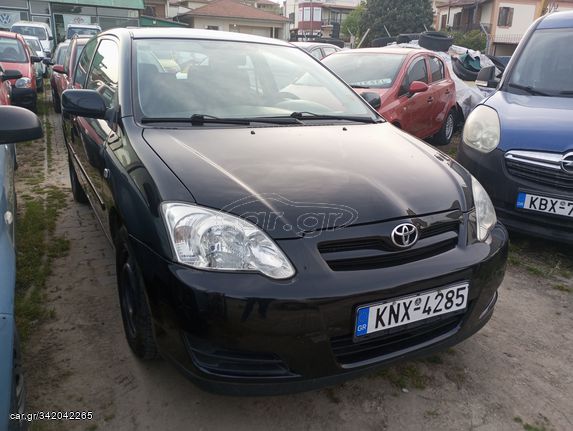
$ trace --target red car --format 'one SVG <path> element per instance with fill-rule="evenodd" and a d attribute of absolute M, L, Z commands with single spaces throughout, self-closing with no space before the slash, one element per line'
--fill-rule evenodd
<path fill-rule="evenodd" d="M 63 59 L 57 59 L 62 62 L 52 66 L 52 76 L 51 80 L 52 84 L 52 99 L 55 112 L 61 112 L 61 93 L 68 88 L 74 76 L 77 61 L 85 45 L 91 38 L 91 36 L 79 36 L 77 35 L 72 38 L 67 47 L 62 47 L 64 54 Z"/>
<path fill-rule="evenodd" d="M 325 58 L 322 62 L 358 91 L 387 121 L 421 139 L 433 138 L 433 144 L 444 145 L 449 143 L 453 134 L 457 111 L 455 85 L 444 62 L 434 52 L 417 48 L 383 47 L 340 51 Z"/>
<path fill-rule="evenodd" d="M 0 31 L 0 66 L 5 70 L 14 70 L 20 73 L 21 77 L 17 79 L 13 78 L 9 79 L 12 89 L 11 101 L 13 105 L 18 105 L 35 111 L 37 102 L 36 75 L 33 63 L 42 61 L 40 57 L 30 55 L 30 51 L 27 47 L 26 43 L 21 35 L 15 33 Z"/>
<path fill-rule="evenodd" d="M 20 72 L 16 70 L 4 70 L 0 64 L 0 105 L 11 105 L 12 93 L 12 87 L 9 80 L 16 80 L 21 78 L 22 76 Z"/>

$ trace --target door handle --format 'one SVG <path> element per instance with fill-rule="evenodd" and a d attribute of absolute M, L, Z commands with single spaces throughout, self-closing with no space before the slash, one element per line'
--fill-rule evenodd
<path fill-rule="evenodd" d="M 445 93 L 447 95 L 451 94 L 450 93 L 450 90 L 446 90 Z"/>
<path fill-rule="evenodd" d="M 433 97 L 428 97 L 427 101 L 428 103 L 432 103 L 434 99 Z"/>

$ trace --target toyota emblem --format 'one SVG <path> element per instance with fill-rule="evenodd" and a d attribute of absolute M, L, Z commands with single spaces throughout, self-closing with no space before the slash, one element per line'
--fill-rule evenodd
<path fill-rule="evenodd" d="M 400 248 L 406 248 L 412 246 L 417 241 L 418 237 L 418 230 L 414 224 L 410 223 L 404 223 L 399 225 L 394 228 L 391 234 L 391 239 L 394 245 Z"/>
<path fill-rule="evenodd" d="M 566 172 L 570 174 L 573 174 L 573 153 L 569 153 L 569 154 L 564 155 L 561 161 L 561 169 Z"/>

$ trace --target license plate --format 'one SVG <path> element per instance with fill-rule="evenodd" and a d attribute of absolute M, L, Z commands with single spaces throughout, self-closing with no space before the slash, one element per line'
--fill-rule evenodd
<path fill-rule="evenodd" d="M 516 206 L 518 208 L 535 211 L 552 214 L 560 215 L 568 217 L 573 217 L 573 201 L 563 199 L 547 197 L 520 192 L 518 195 Z"/>
<path fill-rule="evenodd" d="M 379 303 L 362 306 L 357 311 L 355 336 L 359 337 L 424 320 L 437 316 L 451 313 L 466 309 L 469 289 L 467 282 L 432 291 L 395 299 Z"/>

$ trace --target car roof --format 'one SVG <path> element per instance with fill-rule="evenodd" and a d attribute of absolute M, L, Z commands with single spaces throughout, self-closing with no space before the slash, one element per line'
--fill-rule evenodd
<path fill-rule="evenodd" d="M 307 42 L 292 42 L 290 43 L 294 45 L 301 48 L 323 47 L 332 47 L 336 49 L 336 50 L 340 50 L 341 49 L 337 46 L 332 44 L 320 42 L 311 42 L 305 41 Z"/>
<path fill-rule="evenodd" d="M 36 27 L 49 28 L 49 25 L 45 23 L 33 21 L 20 21 L 13 23 L 11 27 L 17 26 L 21 26 Z"/>
<path fill-rule="evenodd" d="M 260 43 L 268 44 L 291 47 L 292 45 L 285 41 L 241 33 L 212 30 L 167 27 L 163 28 L 157 27 L 133 27 L 129 28 L 118 28 L 112 29 L 98 35 L 101 36 L 112 34 L 119 36 L 128 32 L 132 39 L 160 38 L 173 39 L 199 39 Z"/>
<path fill-rule="evenodd" d="M 386 46 L 387 47 L 363 48 L 356 49 L 350 50 L 343 50 L 336 54 L 344 53 L 345 55 L 352 54 L 368 53 L 373 54 L 386 54 L 409 55 L 411 56 L 420 53 L 431 53 L 433 52 L 422 48 L 412 47 Z"/>
<path fill-rule="evenodd" d="M 19 39 L 23 40 L 23 36 L 17 33 L 4 31 L 0 31 L 0 37 L 3 38 L 12 38 Z"/>
<path fill-rule="evenodd" d="M 566 28 L 573 28 L 573 9 L 568 11 L 554 12 L 547 15 L 543 17 L 537 28 L 539 29 Z"/>
<path fill-rule="evenodd" d="M 99 25 L 95 24 L 69 24 L 68 23 L 67 28 L 73 27 L 78 28 L 86 28 L 101 29 L 101 27 Z"/>

